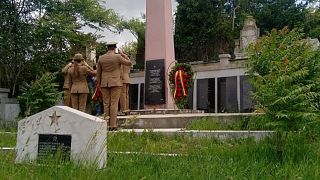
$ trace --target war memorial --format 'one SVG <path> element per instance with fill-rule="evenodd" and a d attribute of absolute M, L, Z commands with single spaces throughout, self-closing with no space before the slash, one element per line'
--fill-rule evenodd
<path fill-rule="evenodd" d="M 181 63 L 175 60 L 173 32 L 172 0 L 146 0 L 145 69 L 132 69 L 130 74 L 129 99 L 129 111 L 116 117 L 118 128 L 114 131 L 108 130 L 109 117 L 102 115 L 96 116 L 59 104 L 19 120 L 13 130 L 4 126 L 2 122 L 15 122 L 20 110 L 18 100 L 8 97 L 9 89 L 0 88 L 0 119 L 2 127 L 0 129 L 0 155 L 1 161 L 0 179 L 138 179 L 280 179 L 319 179 L 320 160 L 318 134 L 313 131 L 280 131 L 272 126 L 272 122 L 265 122 L 264 115 L 269 113 L 257 108 L 250 94 L 255 90 L 249 81 L 247 48 L 262 38 L 254 17 L 247 16 L 243 24 L 239 39 L 235 39 L 233 56 L 229 54 L 219 54 L 218 61 Z M 319 40 L 310 38 L 306 44 L 310 43 L 315 52 L 319 48 Z M 307 95 L 318 97 L 311 93 Z M 286 116 L 279 113 L 279 117 Z"/>

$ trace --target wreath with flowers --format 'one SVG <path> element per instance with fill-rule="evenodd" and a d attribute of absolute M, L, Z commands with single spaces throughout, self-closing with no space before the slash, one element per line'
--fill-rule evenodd
<path fill-rule="evenodd" d="M 169 79 L 170 89 L 173 96 L 174 101 L 176 105 L 179 109 L 184 109 L 187 107 L 188 101 L 188 93 L 191 88 L 193 84 L 193 79 L 194 73 L 191 68 L 190 64 L 182 63 L 177 63 L 172 67 L 170 72 L 169 73 Z"/>

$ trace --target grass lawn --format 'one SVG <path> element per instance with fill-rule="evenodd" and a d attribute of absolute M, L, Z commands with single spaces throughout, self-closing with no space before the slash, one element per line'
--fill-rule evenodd
<path fill-rule="evenodd" d="M 241 117 L 238 119 L 230 122 L 228 121 L 218 120 L 213 117 L 204 117 L 191 122 L 187 125 L 186 129 L 193 130 L 272 130 L 275 128 L 270 125 L 271 124 L 269 119 L 262 115 L 258 115 L 256 116 L 245 116 Z"/>
<path fill-rule="evenodd" d="M 108 152 L 107 169 L 98 170 L 91 168 L 76 167 L 70 163 L 62 165 L 53 164 L 42 166 L 31 164 L 14 164 L 14 160 L 15 156 L 14 152 L 8 153 L 0 152 L 0 179 L 82 179 L 301 179 L 320 179 L 320 138 L 317 136 L 290 134 L 281 140 L 276 136 L 257 142 L 252 139 L 234 140 L 226 141 L 222 142 L 214 139 L 196 139 L 189 137 L 168 137 L 155 133 L 147 132 L 140 136 L 130 133 L 108 133 Z M 137 154 L 118 154 L 113 152 L 127 151 L 142 152 Z M 174 153 L 179 155 L 173 156 L 156 155 L 159 153 Z"/>
<path fill-rule="evenodd" d="M 16 136 L 17 136 L 16 134 L 6 133 L 0 133 L 0 147 L 15 147 L 16 143 Z"/>

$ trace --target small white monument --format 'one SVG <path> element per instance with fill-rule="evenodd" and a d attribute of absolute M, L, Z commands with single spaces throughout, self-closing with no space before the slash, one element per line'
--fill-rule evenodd
<path fill-rule="evenodd" d="M 106 160 L 107 154 L 106 150 L 107 124 L 104 120 L 65 106 L 55 106 L 18 122 L 17 147 L 17 154 L 16 161 L 17 163 L 37 160 L 49 155 L 54 155 L 58 150 L 62 151 L 64 155 L 63 158 L 79 164 L 88 165 L 94 165 L 100 168 L 104 168 L 106 164 Z"/>

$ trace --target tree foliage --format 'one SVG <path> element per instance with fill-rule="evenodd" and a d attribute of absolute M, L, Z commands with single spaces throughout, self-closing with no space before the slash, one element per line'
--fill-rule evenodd
<path fill-rule="evenodd" d="M 29 116 L 39 112 L 48 108 L 49 108 L 54 105 L 60 100 L 61 100 L 61 94 L 58 90 L 58 84 L 54 82 L 56 77 L 57 73 L 44 73 L 43 76 L 33 82 L 29 84 L 25 82 L 22 84 L 21 89 L 22 94 L 18 97 L 21 109 L 22 112 L 24 116 Z"/>
<path fill-rule="evenodd" d="M 129 30 L 133 36 L 137 39 L 137 43 L 128 43 L 126 47 L 127 47 L 132 50 L 129 51 L 133 52 L 132 49 L 132 48 L 136 50 L 135 54 L 130 53 L 132 54 L 129 55 L 134 56 L 137 61 L 138 64 L 136 65 L 144 67 L 144 63 L 145 43 L 145 22 L 143 19 L 145 19 L 145 15 L 142 15 L 142 19 L 133 18 L 128 20 L 122 20 L 117 26 L 117 27 L 120 32 L 125 30 Z"/>
<path fill-rule="evenodd" d="M 180 62 L 193 61 L 208 61 L 217 59 L 219 53 L 231 53 L 234 42 L 233 41 L 233 37 L 231 29 L 231 22 L 229 14 L 226 13 L 225 8 L 226 0 L 176 0 L 179 4 L 177 8 L 175 27 L 175 39 L 176 57 Z"/>
<path fill-rule="evenodd" d="M 295 30 L 289 31 L 287 27 L 279 31 L 273 29 L 270 34 L 261 38 L 256 44 L 249 49 L 249 56 L 248 65 L 250 80 L 256 91 L 253 96 L 257 103 L 257 105 L 265 110 L 267 115 L 274 121 L 273 125 L 286 130 L 299 130 L 319 124 L 320 112 L 320 108 L 319 104 L 320 98 L 320 50 L 314 51 L 303 37 L 303 34 Z"/>
<path fill-rule="evenodd" d="M 304 29 L 307 35 L 312 38 L 318 38 L 319 41 L 320 39 L 320 9 L 316 8 L 317 9 L 310 8 L 308 11 L 308 15 L 307 13 L 305 22 L 304 26 Z"/>
<path fill-rule="evenodd" d="M 243 0 L 240 6 L 242 11 L 255 17 L 256 18 L 258 27 L 260 28 L 262 33 L 266 32 L 270 32 L 273 28 L 282 29 L 285 25 L 292 29 L 293 28 L 302 28 L 304 23 L 308 2 L 304 1 L 297 2 L 296 0 L 280 0 L 282 1 L 276 0 Z"/>
<path fill-rule="evenodd" d="M 4 0 L 0 2 L 0 22 L 1 26 L 0 35 L 0 74 L 1 72 L 0 86 L 11 88 L 12 95 L 16 96 L 17 86 L 24 81 L 30 82 L 37 74 L 41 74 L 47 71 L 52 72 L 60 70 L 70 55 L 76 52 L 85 52 L 85 46 L 96 40 L 96 36 L 92 34 L 84 34 L 81 30 L 82 26 L 87 26 L 98 29 L 102 27 L 107 27 L 117 24 L 119 20 L 116 14 L 111 9 L 105 9 L 99 4 L 97 0 L 70 0 L 66 1 L 54 0 L 38 1 L 40 0 L 24 0 L 18 1 Z"/>
<path fill-rule="evenodd" d="M 128 55 L 130 59 L 135 60 L 135 55 L 136 57 L 137 51 L 138 43 L 133 41 L 131 42 L 125 43 L 121 48 L 123 51 L 124 52 Z"/>
<path fill-rule="evenodd" d="M 176 0 L 179 4 L 177 8 L 175 30 L 175 42 L 176 58 L 180 61 L 204 61 L 217 59 L 217 54 L 222 53 L 228 53 L 233 54 L 234 43 L 233 39 L 239 38 L 245 18 L 249 15 L 254 17 L 262 35 L 270 31 L 274 28 L 281 29 L 286 26 L 291 29 L 296 28 L 302 29 L 307 36 L 320 39 L 320 14 L 319 5 L 315 4 L 316 0 L 306 0 L 304 1 L 294 0 L 224 0 L 220 1 L 216 0 Z M 313 7 L 310 3 L 314 3 Z"/>

